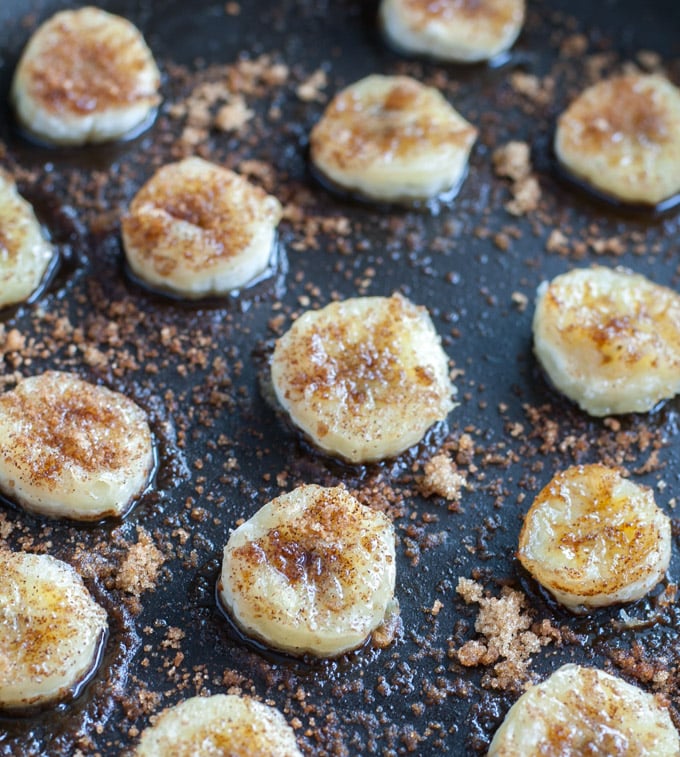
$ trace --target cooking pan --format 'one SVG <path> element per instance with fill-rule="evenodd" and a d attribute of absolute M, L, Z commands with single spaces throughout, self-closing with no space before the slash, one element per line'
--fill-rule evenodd
<path fill-rule="evenodd" d="M 11 77 L 22 47 L 39 22 L 72 3 L 4 0 L 0 8 L 0 119 L 3 166 L 14 172 L 60 252 L 59 272 L 34 303 L 2 312 L 2 384 L 50 368 L 66 369 L 126 393 L 148 410 L 157 442 L 158 464 L 152 485 L 125 519 L 89 525 L 44 520 L 1 502 L 0 538 L 10 548 L 48 552 L 75 565 L 109 614 L 111 630 L 98 673 L 75 700 L 44 710 L 0 719 L 1 755 L 121 754 L 160 709 L 194 694 L 241 691 L 277 705 L 293 725 L 305 754 L 481 754 L 525 682 L 542 679 L 567 660 L 604 667 L 652 691 L 664 690 L 677 719 L 680 626 L 674 605 L 664 601 L 678 577 L 678 522 L 673 512 L 680 472 L 677 438 L 678 402 L 670 401 L 651 413 L 608 421 L 590 419 L 550 387 L 532 356 L 531 319 L 538 283 L 579 264 L 623 265 L 678 288 L 678 212 L 640 213 L 605 204 L 564 181 L 555 168 L 550 146 L 555 117 L 585 84 L 630 62 L 645 68 L 661 65 L 678 84 L 680 20 L 675 0 L 587 2 L 583 0 L 530 0 L 527 25 L 508 59 L 497 65 L 458 66 L 402 57 L 383 44 L 375 22 L 377 3 L 364 0 L 258 0 L 252 3 L 112 1 L 101 5 L 132 20 L 142 30 L 163 72 L 163 103 L 154 126 L 133 140 L 98 147 L 51 149 L 29 142 L 16 127 L 6 103 Z M 215 587 L 228 530 L 274 496 L 304 483 L 345 484 L 362 500 L 391 514 L 399 536 L 397 594 L 402 625 L 385 649 L 372 644 L 333 661 L 294 660 L 244 640 L 215 605 Z M 301 312 L 336 298 L 396 291 L 429 308 L 457 375 L 458 407 L 419 446 L 393 461 L 371 466 L 346 466 L 318 454 L 284 422 L 259 389 L 273 339 Z M 287 204 L 275 272 L 252 288 L 218 300 L 188 305 L 149 293 L 130 278 L 122 262 L 118 218 L 138 187 L 161 163 L 195 152 L 250 175 Z M 651 598 L 575 617 L 556 606 L 519 567 L 515 554 L 520 525 L 534 495 L 558 471 L 573 463 L 598 460 L 626 466 L 636 480 L 655 488 L 658 502 L 674 521 L 674 554 L 667 577 Z M 311 177 L 307 156 L 308 133 L 334 91 L 371 72 L 407 73 L 437 86 L 480 131 L 467 178 L 455 200 L 430 210 L 367 205 L 331 194 Z M 491 667 L 462 667 L 454 651 L 477 634 L 474 625 L 479 608 L 456 594 L 459 577 L 475 579 L 494 598 L 509 588 L 522 592 L 534 622 L 548 621 L 553 634 L 515 681 L 501 681 Z M 528 141 L 541 192 L 539 208 L 519 217 L 508 214 L 509 182 L 493 174 L 491 152 L 511 139 Z M 242 130 L 186 130 L 193 96 L 207 98 L 214 114 L 228 81 L 255 113 Z M 421 494 L 423 463 L 443 446 L 469 481 L 459 503 Z M 663 687 L 653 672 L 671 671 Z"/>

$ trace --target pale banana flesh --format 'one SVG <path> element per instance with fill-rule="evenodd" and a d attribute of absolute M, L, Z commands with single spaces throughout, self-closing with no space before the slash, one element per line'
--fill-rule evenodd
<path fill-rule="evenodd" d="M 275 649 L 298 655 L 306 653 L 321 657 L 333 657 L 360 646 L 383 621 L 393 602 L 396 572 L 394 527 L 387 516 L 360 503 L 342 487 L 325 488 L 315 485 L 305 485 L 272 500 L 232 533 L 225 548 L 219 590 L 221 600 L 238 626 L 247 634 Z"/>
<path fill-rule="evenodd" d="M 161 167 L 138 192 L 122 220 L 122 233 L 127 260 L 133 273 L 153 288 L 190 299 L 226 294 L 246 285 L 267 269 L 273 254 L 276 230 L 282 211 L 279 201 L 234 172 L 197 157 L 193 157 Z"/>
<path fill-rule="evenodd" d="M 428 200 L 457 189 L 466 174 L 469 154 L 477 136 L 477 130 L 450 105 L 440 92 L 409 77 L 371 75 L 349 86 L 334 97 L 310 135 L 310 153 L 312 162 L 322 176 L 345 191 L 379 202 Z"/>
<path fill-rule="evenodd" d="M 18 709 L 50 703 L 62 699 L 94 671 L 108 627 L 106 612 L 93 599 L 77 573 L 71 566 L 48 555 L 0 551 L 0 698 L 0 709 Z"/>
<path fill-rule="evenodd" d="M 383 32 L 392 46 L 407 53 L 413 53 L 448 61 L 469 63 L 492 59 L 510 49 L 520 33 L 525 17 L 525 0 L 425 0 L 382 0 L 379 12 L 379 18 Z"/>
<path fill-rule="evenodd" d="M 521 563 L 562 605 L 576 611 L 639 599 L 649 592 L 663 577 L 669 565 L 671 554 L 671 527 L 669 517 L 656 505 L 652 490 L 624 478 L 619 471 L 599 464 L 573 466 L 557 474 L 538 495 L 527 514 L 520 534 L 518 556 Z"/>
<path fill-rule="evenodd" d="M 632 73 L 604 80 L 586 89 L 560 116 L 555 136 L 555 151 L 559 160 L 569 172 L 603 194 L 622 202 L 655 206 L 680 192 L 680 90 L 664 76 Z"/>
<path fill-rule="evenodd" d="M 573 270 L 540 285 L 533 322 L 534 350 L 553 385 L 592 416 L 650 411 L 661 401 L 672 397 L 680 391 L 680 294 L 624 269 L 594 268 Z"/>
<path fill-rule="evenodd" d="M 155 724 L 144 731 L 134 753 L 135 757 L 219 757 L 253 757 L 268 755 L 279 757 L 302 757 L 293 730 L 279 711 L 248 697 L 233 695 L 218 694 L 211 696 L 190 698 L 164 711 Z"/>
<path fill-rule="evenodd" d="M 10 175 L 0 170 L 0 308 L 26 301 L 37 290 L 55 257 L 55 252 L 52 246 L 44 237 L 39 222 L 31 205 L 18 192 L 14 181 Z"/>
<path fill-rule="evenodd" d="M 125 514 L 133 499 L 145 488 L 154 464 L 153 438 L 144 411 L 122 394 L 83 380 L 72 374 L 55 371 L 48 372 L 21 380 L 15 388 L 0 395 L 0 491 L 26 509 L 43 515 L 81 520 L 98 520 L 104 517 Z"/>
<path fill-rule="evenodd" d="M 138 29 L 127 20 L 94 7 L 59 12 L 45 22 L 32 36 L 22 54 L 12 82 L 11 98 L 18 120 L 24 129 L 39 140 L 57 145 L 76 145 L 109 141 L 134 134 L 151 121 L 159 101 L 160 74 L 152 54 Z"/>
<path fill-rule="evenodd" d="M 555 671 L 547 680 L 524 693 L 508 712 L 489 748 L 488 757 L 567 757 L 579 755 L 600 755 L 610 757 L 677 757 L 680 753 L 680 741 L 670 716 L 667 703 L 659 696 L 652 695 L 606 672 L 568 663 Z"/>
<path fill-rule="evenodd" d="M 426 309 L 415 305 L 400 295 L 354 298 L 330 304 L 323 309 L 304 313 L 277 342 L 271 362 L 271 374 L 276 398 L 295 424 L 324 452 L 354 463 L 364 463 L 396 456 L 418 442 L 435 422 L 444 420 L 453 407 L 452 396 L 454 388 L 449 377 L 448 360 Z"/>

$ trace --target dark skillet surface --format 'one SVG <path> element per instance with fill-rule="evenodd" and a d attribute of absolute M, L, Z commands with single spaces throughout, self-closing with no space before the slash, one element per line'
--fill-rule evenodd
<path fill-rule="evenodd" d="M 375 2 L 244 2 L 239 16 L 226 16 L 223 3 L 102 3 L 139 24 L 164 72 L 164 102 L 157 125 L 134 141 L 94 149 L 48 150 L 21 140 L 4 105 L 16 59 L 35 24 L 68 3 L 33 2 L 34 16 L 26 20 L 26 2 L 4 2 L 0 8 L 0 134 L 6 146 L 3 165 L 18 172 L 20 187 L 36 204 L 64 258 L 58 275 L 37 303 L 1 314 L 6 332 L 16 327 L 29 341 L 21 352 L 4 354 L 0 376 L 64 367 L 128 393 L 148 410 L 159 444 L 159 465 L 153 488 L 122 522 L 77 526 L 27 516 L 4 502 L 1 536 L 13 548 L 48 552 L 77 565 L 111 616 L 111 632 L 100 671 L 77 701 L 46 713 L 0 721 L 0 754 L 120 754 L 158 709 L 200 691 L 218 693 L 233 685 L 279 705 L 289 720 L 298 719 L 300 746 L 309 754 L 483 753 L 495 728 L 518 693 L 481 687 L 484 669 L 464 669 L 447 652 L 474 636 L 475 608 L 466 606 L 454 591 L 459 576 L 476 577 L 496 597 L 504 583 L 525 590 L 536 615 L 566 629 L 562 646 L 548 645 L 535 655 L 531 670 L 540 679 L 569 659 L 610 667 L 635 647 L 637 658 L 675 672 L 680 661 L 678 618 L 672 609 L 657 615 L 653 597 L 626 608 L 630 615 L 657 620 L 635 631 L 615 629 L 620 607 L 576 619 L 544 599 L 513 558 L 521 521 L 533 495 L 557 471 L 577 461 L 616 459 L 638 473 L 633 479 L 658 487 L 657 501 L 670 515 L 678 486 L 677 401 L 647 416 L 621 417 L 619 434 L 608 422 L 591 420 L 549 389 L 530 352 L 533 295 L 538 283 L 579 263 L 624 264 L 666 285 L 678 288 L 678 214 L 652 218 L 610 208 L 564 184 L 554 172 L 549 147 L 553 118 L 587 81 L 584 58 L 559 56 L 560 43 L 574 31 L 588 35 L 588 53 L 611 52 L 610 70 L 643 50 L 657 51 L 678 83 L 680 16 L 675 2 L 536 2 L 510 61 L 503 68 L 449 66 L 405 60 L 384 47 L 374 24 Z M 205 75 L 196 70 L 266 53 L 291 67 L 290 82 L 245 97 L 257 114 L 251 128 L 232 136 L 214 132 L 204 144 L 205 155 L 233 167 L 253 158 L 274 167 L 271 189 L 285 201 L 298 201 L 309 218 L 349 220 L 349 234 L 317 233 L 317 248 L 305 245 L 300 223 L 283 222 L 280 237 L 289 270 L 232 300 L 189 307 L 153 296 L 125 278 L 116 217 L 157 163 L 172 159 L 180 127 L 167 113 Z M 302 482 L 346 483 L 366 501 L 391 511 L 400 537 L 398 591 L 404 630 L 387 650 L 366 648 L 339 660 L 317 663 L 287 660 L 244 643 L 215 608 L 214 588 L 229 527 L 272 497 Z M 274 335 L 272 318 L 325 304 L 332 298 L 397 291 L 428 307 L 457 369 L 460 405 L 425 444 L 395 462 L 365 469 L 346 467 L 315 454 L 282 422 L 259 394 L 258 365 Z M 321 66 L 328 74 L 327 95 L 370 72 L 406 72 L 438 84 L 481 132 L 461 194 L 438 213 L 371 207 L 334 197 L 315 184 L 306 167 L 307 135 L 325 104 L 298 100 L 294 88 Z M 474 466 L 460 462 L 473 485 L 456 513 L 442 499 L 420 497 L 412 474 L 448 435 L 453 450 L 464 431 L 475 440 Z M 511 138 L 529 141 L 542 189 L 541 211 L 515 220 L 504 209 L 509 183 L 492 175 L 490 151 Z M 140 529 L 149 535 L 166 559 L 154 587 L 140 593 L 115 577 Z M 509 86 L 509 76 L 516 70 L 555 77 L 555 96 L 538 108 Z M 622 239 L 623 255 L 597 254 L 582 241 L 592 237 Z M 568 237 L 571 255 L 546 253 L 546 238 L 557 227 Z M 674 554 L 666 584 L 678 579 L 678 522 L 674 520 Z M 64 339 L 54 319 L 67 316 L 77 332 Z M 512 301 L 514 292 L 529 298 L 525 311 Z M 496 245 L 498 232 L 509 234 L 508 250 Z M 660 464 L 640 471 L 654 450 Z M 272 104 L 282 109 L 279 121 L 269 111 Z M 438 614 L 428 613 L 437 599 L 443 604 Z"/>

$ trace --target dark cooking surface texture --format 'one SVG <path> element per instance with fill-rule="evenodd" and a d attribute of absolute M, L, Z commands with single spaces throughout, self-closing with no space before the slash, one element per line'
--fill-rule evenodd
<path fill-rule="evenodd" d="M 0 6 L 0 155 L 40 214 L 62 254 L 60 273 L 36 303 L 0 314 L 0 382 L 57 366 L 127 393 L 148 411 L 158 443 L 159 463 L 153 486 L 123 521 L 84 526 L 31 517 L 0 503 L 0 544 L 53 554 L 75 565 L 110 615 L 111 634 L 99 673 L 76 702 L 24 718 L 0 720 L 0 754 L 120 754 L 159 709 L 198 692 L 244 691 L 276 704 L 293 724 L 306 754 L 482 754 L 525 679 L 542 678 L 565 661 L 602 665 L 653 691 L 665 691 L 679 707 L 680 621 L 670 597 L 680 566 L 675 508 L 680 470 L 677 440 L 678 402 L 672 400 L 650 415 L 592 421 L 550 389 L 532 357 L 530 326 L 537 284 L 577 264 L 624 264 L 668 286 L 679 287 L 677 212 L 656 218 L 602 205 L 564 182 L 555 172 L 549 144 L 555 116 L 585 84 L 629 61 L 648 68 L 660 64 L 680 83 L 680 15 L 676 1 L 531 0 L 526 28 L 506 65 L 461 67 L 403 59 L 384 47 L 375 26 L 376 3 L 365 0 L 261 0 L 249 3 L 107 2 L 102 5 L 138 23 L 163 70 L 163 104 L 154 128 L 133 141 L 95 148 L 49 150 L 22 140 L 13 127 L 5 101 L 18 54 L 38 22 L 69 3 L 4 1 Z M 386 509 L 396 521 L 401 629 L 388 647 L 369 646 L 337 661 L 292 661 L 244 643 L 216 608 L 213 593 L 229 528 L 273 497 L 302 483 L 346 484 L 363 502 Z M 273 340 L 299 312 L 335 298 L 397 291 L 428 307 L 456 370 L 460 404 L 418 449 L 388 464 L 363 468 L 338 465 L 306 447 L 261 396 L 258 374 Z M 128 279 L 122 264 L 118 217 L 143 180 L 160 164 L 194 152 L 250 175 L 285 203 L 278 274 L 233 299 L 188 306 L 154 296 Z M 667 580 L 644 601 L 575 618 L 549 602 L 520 568 L 514 556 L 521 521 L 536 492 L 559 470 L 575 462 L 599 460 L 626 465 L 635 480 L 655 487 L 659 505 L 674 518 L 674 553 Z M 333 196 L 314 182 L 306 165 L 307 135 L 334 91 L 371 72 L 409 73 L 442 89 L 458 110 L 481 130 L 460 195 L 437 212 L 367 206 Z M 468 604 L 455 592 L 459 577 L 474 578 L 495 598 L 506 586 L 525 593 L 539 647 L 525 675 L 503 676 L 503 666 L 463 667 L 454 652 L 472 638 L 479 605 Z M 493 175 L 491 152 L 511 139 L 528 141 L 541 189 L 539 208 L 517 218 L 506 212 L 511 181 Z M 439 496 L 423 497 L 423 465 L 442 445 L 468 482 L 459 506 Z M 227 84 L 254 114 L 240 131 L 209 128 L 227 93 Z"/>

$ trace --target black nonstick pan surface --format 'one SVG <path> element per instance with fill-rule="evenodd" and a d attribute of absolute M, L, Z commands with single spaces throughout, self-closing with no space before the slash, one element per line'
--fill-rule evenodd
<path fill-rule="evenodd" d="M 564 662 L 577 661 L 606 668 L 670 699 L 677 719 L 679 703 L 680 621 L 671 598 L 680 567 L 679 523 L 675 515 L 680 473 L 677 400 L 668 402 L 648 415 L 592 420 L 550 388 L 531 353 L 531 322 L 538 283 L 579 264 L 624 265 L 668 286 L 679 287 L 679 211 L 656 215 L 606 205 L 563 180 L 555 169 L 550 147 L 555 117 L 585 85 L 626 65 L 663 70 L 680 84 L 680 13 L 676 2 L 530 0 L 527 25 L 508 59 L 497 66 L 460 67 L 404 58 L 384 46 L 375 22 L 377 3 L 357 0 L 260 0 L 251 3 L 105 2 L 102 6 L 129 18 L 141 28 L 163 72 L 163 103 L 153 128 L 131 141 L 93 148 L 49 149 L 25 140 L 15 127 L 7 104 L 8 86 L 21 49 L 39 22 L 72 3 L 2 0 L 0 15 L 0 158 L 35 207 L 61 254 L 60 270 L 34 303 L 0 313 L 0 381 L 5 385 L 48 368 L 66 369 L 126 393 L 148 410 L 158 445 L 158 466 L 152 485 L 124 520 L 88 525 L 43 520 L 0 502 L 0 546 L 53 554 L 75 565 L 110 616 L 110 633 L 99 672 L 77 699 L 46 711 L 0 720 L 0 755 L 116 755 L 133 746 L 155 712 L 190 695 L 234 691 L 251 694 L 281 708 L 306 754 L 481 754 L 526 681 L 542 679 Z M 228 530 L 273 497 L 300 483 L 345 484 L 364 502 L 388 511 L 396 523 L 401 624 L 391 645 L 370 644 L 337 660 L 318 662 L 281 657 L 242 639 L 215 605 L 215 586 Z M 396 460 L 369 467 L 350 467 L 323 457 L 302 441 L 263 398 L 260 378 L 273 340 L 299 313 L 338 298 L 398 291 L 429 308 L 456 373 L 459 407 L 421 445 Z M 119 235 L 119 214 L 155 167 L 193 152 L 241 171 L 279 197 L 286 207 L 275 274 L 232 298 L 190 305 L 152 295 L 126 275 Z M 577 618 L 554 605 L 522 570 L 514 556 L 523 516 L 537 491 L 558 471 L 576 462 L 599 461 L 626 466 L 634 480 L 650 485 L 674 524 L 674 554 L 666 580 L 646 600 Z M 409 74 L 437 86 L 480 131 L 466 180 L 454 201 L 430 210 L 372 206 L 332 195 L 311 177 L 307 157 L 308 134 L 334 91 L 372 72 Z M 477 604 L 466 604 L 455 590 L 460 577 L 475 579 L 492 598 L 509 589 L 522 592 L 541 646 L 524 673 L 502 677 L 493 665 L 461 666 L 455 651 L 476 634 Z M 521 216 L 509 214 L 510 182 L 493 174 L 491 154 L 510 139 L 528 142 L 541 191 L 539 207 Z M 423 466 L 443 448 L 469 482 L 459 503 L 423 494 Z M 216 129 L 213 116 L 236 94 L 254 114 L 237 132 Z"/>

